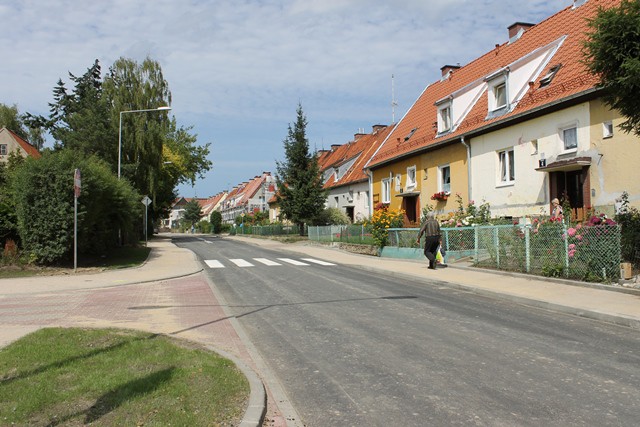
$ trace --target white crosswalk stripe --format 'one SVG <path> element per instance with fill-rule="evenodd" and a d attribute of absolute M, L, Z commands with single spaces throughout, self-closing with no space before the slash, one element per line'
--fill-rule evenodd
<path fill-rule="evenodd" d="M 322 266 L 333 266 L 337 264 L 311 258 L 302 258 L 302 261 L 289 258 L 277 258 L 278 262 L 267 258 L 253 258 L 252 260 L 265 266 L 283 266 L 284 263 L 296 266 L 309 266 L 309 263 Z M 228 259 L 224 260 L 203 260 L 209 268 L 216 269 L 224 268 L 230 266 L 228 262 L 226 266 L 224 261 L 228 261 L 238 267 L 255 267 L 255 264 L 245 259 Z"/>
<path fill-rule="evenodd" d="M 220 261 L 216 260 L 204 260 L 205 263 L 211 268 L 224 268 L 224 266 Z"/>
<path fill-rule="evenodd" d="M 268 266 L 278 266 L 283 265 L 279 263 L 265 258 L 254 258 L 254 260 Z"/>
<path fill-rule="evenodd" d="M 229 261 L 230 261 L 239 267 L 253 267 L 254 265 L 247 261 L 243 259 L 229 259 Z"/>
<path fill-rule="evenodd" d="M 278 258 L 279 261 L 282 261 L 293 265 L 300 266 L 306 266 L 310 264 L 308 264 L 303 262 L 288 258 Z"/>
<path fill-rule="evenodd" d="M 325 266 L 332 266 L 336 265 L 336 264 L 320 260 L 309 258 L 302 258 L 303 261 L 307 261 L 313 263 Z"/>

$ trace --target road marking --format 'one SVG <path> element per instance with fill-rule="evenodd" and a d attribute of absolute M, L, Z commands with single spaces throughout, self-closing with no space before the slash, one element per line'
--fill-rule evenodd
<path fill-rule="evenodd" d="M 268 266 L 278 266 L 283 265 L 265 258 L 254 258 L 254 260 Z"/>
<path fill-rule="evenodd" d="M 247 261 L 243 259 L 228 259 L 239 267 L 253 267 L 254 265 Z"/>
<path fill-rule="evenodd" d="M 309 258 L 302 258 L 302 260 L 313 263 L 325 266 L 332 266 L 336 265 L 336 264 L 320 260 Z"/>
<path fill-rule="evenodd" d="M 220 261 L 216 260 L 204 260 L 205 263 L 211 268 L 224 268 L 224 266 Z"/>
<path fill-rule="evenodd" d="M 279 261 L 282 261 L 293 265 L 300 266 L 308 266 L 309 264 L 301 262 L 293 259 L 285 258 L 278 258 Z"/>

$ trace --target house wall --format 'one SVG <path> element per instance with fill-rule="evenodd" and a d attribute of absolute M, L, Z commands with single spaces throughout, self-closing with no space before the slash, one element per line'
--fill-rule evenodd
<path fill-rule="evenodd" d="M 629 195 L 630 205 L 640 208 L 640 182 L 637 171 L 640 154 L 640 141 L 638 137 L 632 134 L 627 134 L 617 127 L 623 120 L 619 113 L 608 108 L 600 99 L 590 102 L 590 142 L 593 152 L 594 160 L 590 169 L 591 175 L 590 183 L 593 208 L 598 212 L 603 212 L 613 216 L 615 212 L 615 202 L 625 190 Z M 603 138 L 603 125 L 604 121 L 612 121 L 614 126 L 613 137 Z"/>
<path fill-rule="evenodd" d="M 428 205 L 433 206 L 437 215 L 440 216 L 447 215 L 458 208 L 456 195 L 460 195 L 465 206 L 469 199 L 468 184 L 467 149 L 463 144 L 459 142 L 420 155 L 419 178 L 421 193 L 422 208 Z M 449 165 L 451 173 L 450 193 L 449 198 L 445 201 L 430 199 L 434 194 L 441 191 L 440 182 L 440 168 L 445 165 Z"/>
<path fill-rule="evenodd" d="M 0 133 L 0 145 L 6 145 L 6 155 L 0 155 L 0 162 L 3 163 L 8 162 L 9 154 L 17 151 L 22 157 L 26 157 L 26 153 L 22 147 L 13 139 L 8 131 L 4 131 Z"/>
<path fill-rule="evenodd" d="M 552 113 L 477 137 L 470 140 L 471 152 L 472 186 L 471 197 L 479 204 L 485 201 L 490 204 L 492 216 L 514 216 L 549 214 L 549 173 L 535 170 L 539 165 L 539 159 L 546 159 L 547 164 L 576 157 L 591 156 L 589 127 L 590 121 L 589 102 L 581 104 Z M 499 161 L 498 152 L 513 146 L 515 162 L 515 181 L 507 184 L 500 183 Z M 574 124 L 577 128 L 577 148 L 575 152 L 563 154 L 564 148 L 561 136 L 561 129 Z"/>
<path fill-rule="evenodd" d="M 327 207 L 335 207 L 347 213 L 347 208 L 353 208 L 354 214 L 354 222 L 361 221 L 369 218 L 369 190 L 368 181 L 330 188 L 327 194 Z"/>

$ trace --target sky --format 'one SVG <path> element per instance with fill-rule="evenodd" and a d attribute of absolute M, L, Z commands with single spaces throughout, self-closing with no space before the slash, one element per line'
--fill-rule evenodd
<path fill-rule="evenodd" d="M 104 73 L 120 56 L 142 62 L 147 56 L 159 62 L 172 94 L 171 113 L 182 127 L 192 126 L 199 145 L 210 144 L 209 158 L 214 167 L 193 185 L 182 185 L 176 190 L 183 197 L 209 197 L 268 171 L 274 173 L 276 161 L 284 160 L 283 140 L 296 117 L 296 107 L 300 104 L 308 120 L 307 131 L 311 150 L 328 149 L 333 144 L 346 144 L 360 131 L 370 133 L 374 124 L 398 122 L 426 87 L 440 78 L 440 68 L 447 64 L 466 64 L 509 39 L 507 27 L 516 22 L 537 23 L 572 4 L 573 0 L 173 0 L 46 0 L 0 0 L 0 22 L 4 22 L 0 43 L 0 103 L 17 106 L 20 112 L 47 115 L 53 89 L 60 78 L 70 86 L 68 74 L 82 75 L 98 58 Z"/>

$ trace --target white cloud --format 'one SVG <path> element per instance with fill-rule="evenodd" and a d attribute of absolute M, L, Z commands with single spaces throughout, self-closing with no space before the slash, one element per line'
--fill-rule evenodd
<path fill-rule="evenodd" d="M 246 146 L 272 141 L 274 158 L 279 158 L 287 123 L 294 120 L 296 104 L 301 101 L 309 117 L 313 138 L 326 144 L 347 142 L 357 128 L 391 120 L 391 73 L 396 76 L 396 94 L 400 103 L 396 119 L 410 106 L 426 85 L 437 79 L 441 65 L 449 63 L 466 63 L 507 39 L 507 26 L 516 21 L 537 22 L 569 5 L 573 1 L 513 0 L 253 0 L 130 1 L 89 2 L 78 0 L 11 0 L 0 5 L 0 21 L 13 23 L 11 30 L 3 32 L 0 103 L 18 104 L 20 110 L 46 114 L 52 90 L 58 78 L 67 79 L 67 73 L 82 74 L 98 57 L 105 71 L 121 55 L 141 61 L 148 55 L 159 61 L 173 93 L 174 113 L 181 123 L 197 125 L 195 130 L 203 141 L 217 140 L 221 148 L 246 134 Z M 244 180 L 258 172 L 234 167 L 234 176 L 221 177 L 228 159 L 213 157 L 222 170 L 207 174 L 222 182 Z M 255 123 L 270 129 L 268 134 L 241 128 L 244 121 L 245 128 Z M 218 190 L 214 181 L 202 184 L 214 192 Z M 246 161 L 253 161 L 249 148 Z"/>

